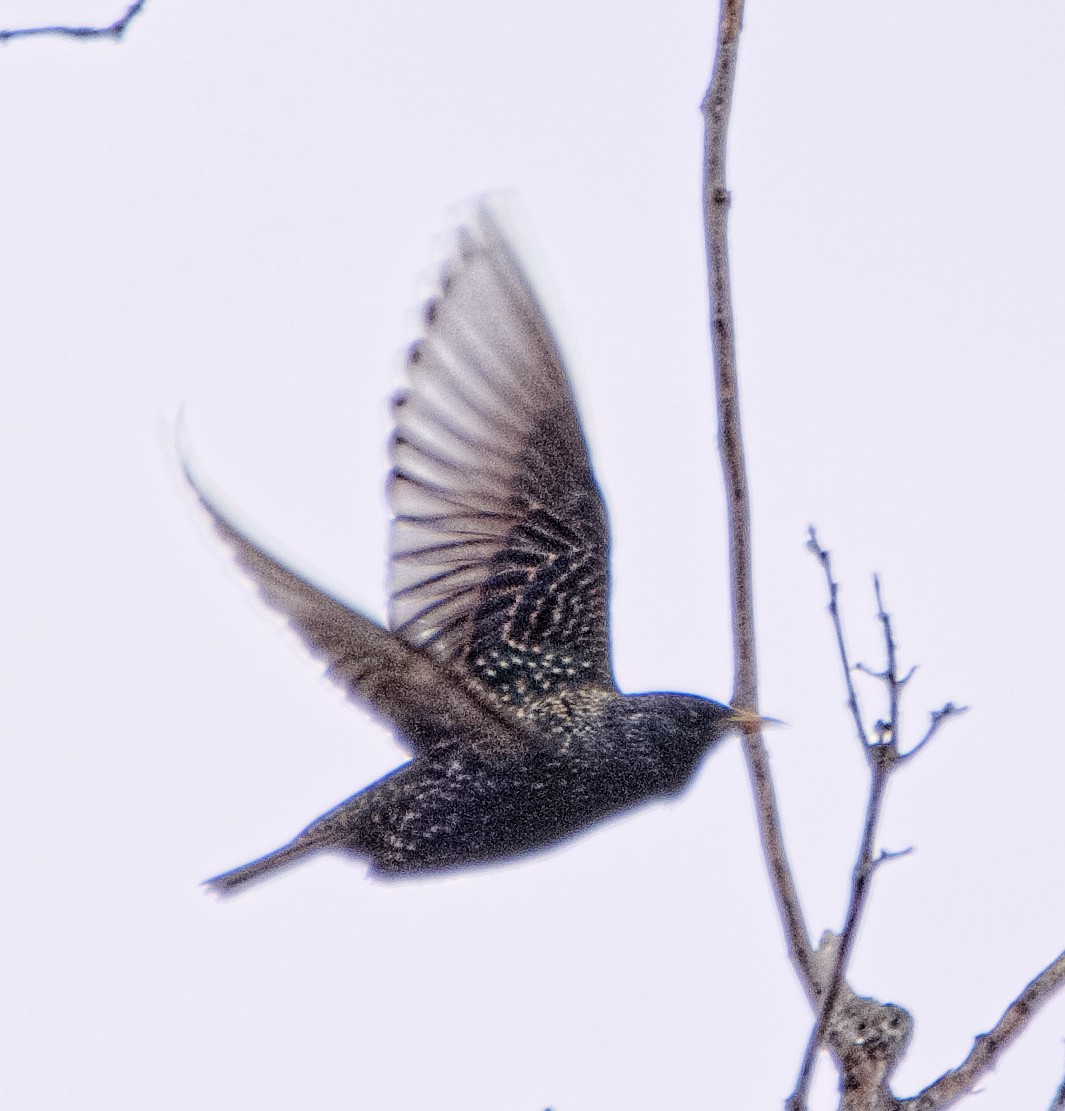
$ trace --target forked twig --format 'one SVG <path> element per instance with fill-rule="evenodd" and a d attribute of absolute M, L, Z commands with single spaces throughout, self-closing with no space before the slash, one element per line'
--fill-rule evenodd
<path fill-rule="evenodd" d="M 804 1109 L 816 1055 L 833 1020 L 833 1014 L 844 987 L 849 958 L 869 894 L 872 876 L 882 863 L 909 852 L 881 851 L 874 857 L 874 844 L 888 782 L 892 773 L 928 743 L 947 718 L 965 710 L 950 703 L 932 715 L 932 723 L 919 743 L 905 756 L 899 752 L 901 694 L 916 669 L 899 676 L 897 646 L 891 619 L 885 608 L 879 577 L 874 575 L 874 589 L 884 642 L 885 664 L 881 672 L 850 663 L 838 602 L 839 588 L 832 574 L 830 553 L 820 544 L 815 530 L 811 526 L 807 546 L 820 563 L 826 579 L 831 616 L 847 691 L 847 701 L 870 772 L 870 783 L 860 847 L 852 874 L 849 900 L 844 924 L 835 949 L 832 971 L 819 1004 L 817 1018 L 807 1044 L 794 1091 L 787 1104 L 791 1111 Z M 851 677 L 853 670 L 860 670 L 882 681 L 887 689 L 887 719 L 876 724 L 876 739 L 871 740 L 860 710 L 857 693 Z M 876 1079 L 878 1084 L 886 1082 L 886 1073 Z"/>

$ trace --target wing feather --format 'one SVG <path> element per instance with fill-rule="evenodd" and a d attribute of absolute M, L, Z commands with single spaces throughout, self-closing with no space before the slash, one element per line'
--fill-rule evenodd
<path fill-rule="evenodd" d="M 480 693 L 465 677 L 305 579 L 254 542 L 226 516 L 195 475 L 188 460 L 182 460 L 184 474 L 201 507 L 241 571 L 250 579 L 263 601 L 283 618 L 309 651 L 325 667 L 325 675 L 353 701 L 364 706 L 393 729 L 397 740 L 415 754 L 439 744 L 456 742 L 490 759 L 525 750 L 531 739 L 506 711 Z"/>
<path fill-rule="evenodd" d="M 391 536 L 389 623 L 392 629 L 443 662 L 472 676 L 497 700 L 521 707 L 530 695 L 572 682 L 613 686 L 608 633 L 608 528 L 602 498 L 593 474 L 563 360 L 532 285 L 490 206 L 483 199 L 457 235 L 455 254 L 426 313 L 424 337 L 411 349 L 407 369 L 409 386 L 396 400 L 389 495 L 394 514 Z"/>

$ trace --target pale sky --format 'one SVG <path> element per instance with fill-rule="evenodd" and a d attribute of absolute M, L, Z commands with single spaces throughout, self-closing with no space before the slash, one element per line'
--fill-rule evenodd
<path fill-rule="evenodd" d="M 759 853 L 746 774 L 735 740 L 712 754 L 688 794 L 521 864 L 430 882 L 382 885 L 340 859 L 322 859 L 224 904 L 204 896 L 199 881 L 268 850 L 404 758 L 383 729 L 339 697 L 261 611 L 207 536 L 175 474 L 170 435 L 180 407 L 202 471 L 243 520 L 372 615 L 384 615 L 387 408 L 455 203 L 489 188 L 515 188 L 546 266 L 614 536 L 614 667 L 624 690 L 675 689 L 727 699 L 731 680 L 721 486 L 715 453 L 700 206 L 701 100 L 711 60 L 715 3 L 417 3 L 308 5 L 153 0 L 121 44 L 29 39 L 0 48 L 0 339 L 3 544 L 0 824 L 4 845 L 0 1104 L 23 1111 L 370 1108 L 380 1111 L 638 1111 L 777 1107 L 793 1086 L 811 1019 L 788 963 Z M 917 851 L 879 872 L 850 975 L 856 990 L 909 1008 L 917 1030 L 894 1090 L 908 1096 L 960 1061 L 1026 982 L 1065 947 L 1061 712 L 1065 579 L 1061 569 L 1065 326 L 1065 8 L 1058 2 L 857 4 L 750 0 L 731 141 L 732 240 L 741 382 L 753 498 L 763 709 L 791 724 L 768 737 L 787 835 L 812 932 L 839 926 L 865 802 L 865 770 L 848 722 L 819 570 L 802 546 L 811 521 L 835 556 L 854 655 L 880 663 L 869 573 L 880 571 L 905 662 L 921 664 L 904 706 L 909 740 L 947 699 L 973 707 L 892 783 L 879 847 Z M 970 1106 L 986 1111 L 1046 1107 L 1065 1070 L 1065 996 L 1047 1009 Z M 123 3 L 35 4 L 0 2 L 0 26 L 47 18 L 114 19 Z M 812 1106 L 836 1105 L 827 1066 Z"/>

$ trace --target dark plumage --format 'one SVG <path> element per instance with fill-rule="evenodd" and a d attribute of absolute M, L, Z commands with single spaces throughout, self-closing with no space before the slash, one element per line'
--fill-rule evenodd
<path fill-rule="evenodd" d="M 185 474 L 217 531 L 268 605 L 281 613 L 346 694 L 388 724 L 413 759 L 320 817 L 284 848 L 206 882 L 213 890 L 226 893 L 310 854 L 332 850 L 366 859 L 377 874 L 408 874 L 475 865 L 544 847 L 644 801 L 677 793 L 686 785 L 703 756 L 741 716 L 716 702 L 681 694 L 622 695 L 613 682 L 608 631 L 608 534 L 606 518 L 562 360 L 535 293 L 491 209 L 482 201 L 462 228 L 439 295 L 426 309 L 424 335 L 408 355 L 408 386 L 396 399 L 389 495 L 394 515 L 390 548 L 389 631 L 311 584 L 264 551 L 229 521 L 185 464 Z"/>

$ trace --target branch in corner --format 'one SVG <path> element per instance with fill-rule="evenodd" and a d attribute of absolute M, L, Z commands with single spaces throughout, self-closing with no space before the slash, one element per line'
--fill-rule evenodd
<path fill-rule="evenodd" d="M 996 1025 L 988 1032 L 976 1037 L 972 1051 L 959 1067 L 946 1073 L 912 1099 L 901 1101 L 900 1106 L 908 1111 L 940 1111 L 953 1106 L 973 1090 L 982 1077 L 996 1066 L 1002 1054 L 1025 1030 L 1037 1014 L 1065 982 L 1065 952 L 1062 952 L 1028 984 L 1016 999 L 1009 1005 Z M 1064 1082 L 1050 1111 L 1065 1106 L 1063 1101 Z"/>
<path fill-rule="evenodd" d="M 48 35 L 79 39 L 106 38 L 121 39 L 129 25 L 145 6 L 146 0 L 135 0 L 124 13 L 112 23 L 103 27 L 54 25 L 11 29 L 0 29 L 0 43 L 19 38 Z"/>

